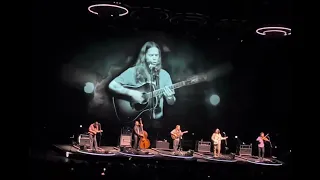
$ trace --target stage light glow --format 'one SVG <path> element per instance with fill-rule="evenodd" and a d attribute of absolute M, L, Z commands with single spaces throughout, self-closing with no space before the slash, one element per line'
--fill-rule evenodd
<path fill-rule="evenodd" d="M 235 136 L 235 138 L 238 138 L 238 136 Z"/>
<path fill-rule="evenodd" d="M 291 29 L 286 27 L 260 27 L 262 28 L 258 28 L 256 31 L 257 34 L 265 36 L 266 35 L 269 33 L 282 33 L 283 35 L 284 36 L 291 35 Z"/>
<path fill-rule="evenodd" d="M 132 157 L 142 157 L 147 158 L 156 156 L 153 154 L 147 154 L 143 155 L 135 154 L 128 153 L 120 152 L 118 153 L 126 156 L 130 156 L 130 158 Z M 132 159 L 129 159 L 129 161 L 130 160 Z"/>
<path fill-rule="evenodd" d="M 210 103 L 215 106 L 219 104 L 220 101 L 220 97 L 217 95 L 211 95 L 210 98 Z"/>
<path fill-rule="evenodd" d="M 129 13 L 128 9 L 122 6 L 111 4 L 94 4 L 96 5 L 92 5 L 88 7 L 88 11 L 94 14 L 98 15 L 99 13 L 95 11 L 92 10 L 92 8 L 97 7 L 107 7 L 116 8 L 120 9 L 124 11 L 125 12 L 118 15 L 120 16 L 124 16 L 128 14 Z"/>
<path fill-rule="evenodd" d="M 238 160 L 232 159 L 234 160 L 220 159 L 209 156 L 205 156 L 204 159 L 213 161 L 226 162 L 235 162 Z"/>
<path fill-rule="evenodd" d="M 82 126 L 83 125 L 80 125 L 80 129 Z"/>
<path fill-rule="evenodd" d="M 105 154 L 104 152 L 104 154 L 100 153 L 95 153 L 87 152 L 80 150 L 77 151 L 77 152 L 88 155 L 103 156 L 114 156 L 117 154 L 113 153 L 109 153 Z"/>
<path fill-rule="evenodd" d="M 191 156 L 185 156 L 171 155 L 162 153 L 158 153 L 162 156 L 169 157 L 183 159 L 192 159 L 195 157 Z"/>
<path fill-rule="evenodd" d="M 95 87 L 93 83 L 91 82 L 87 82 L 84 87 L 84 92 L 88 94 L 90 94 L 94 92 Z"/>

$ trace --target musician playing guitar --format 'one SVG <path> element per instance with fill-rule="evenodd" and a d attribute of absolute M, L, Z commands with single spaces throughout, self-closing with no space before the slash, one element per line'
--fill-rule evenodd
<path fill-rule="evenodd" d="M 264 134 L 264 132 L 262 132 L 261 131 L 260 136 L 255 140 L 259 142 L 258 147 L 258 154 L 259 160 L 263 160 L 265 151 L 264 141 L 270 141 Z"/>
<path fill-rule="evenodd" d="M 134 143 L 133 147 L 134 149 L 138 149 L 138 146 L 139 140 L 143 135 L 142 127 L 143 127 L 142 121 L 141 118 L 140 119 L 135 121 L 135 125 L 133 129 L 134 131 Z"/>
<path fill-rule="evenodd" d="M 172 84 L 171 78 L 168 72 L 163 69 L 162 68 L 161 50 L 158 44 L 154 42 L 149 41 L 144 44 L 141 49 L 134 67 L 131 67 L 122 73 L 112 81 L 111 81 L 109 85 L 109 89 L 116 93 L 118 97 L 123 96 L 123 99 L 132 99 L 129 101 L 139 104 L 145 104 L 152 99 L 151 103 L 152 117 L 154 119 L 158 119 L 163 116 L 163 112 L 164 96 L 168 104 L 173 105 L 176 99 L 174 95 L 174 90 L 169 88 Z M 162 87 L 164 92 L 156 97 L 145 97 L 144 92 L 148 92 L 153 91 Z M 132 107 L 129 106 L 129 108 L 124 110 L 124 114 L 127 112 L 132 111 Z M 137 88 L 142 86 L 143 85 L 142 89 Z"/>
<path fill-rule="evenodd" d="M 97 151 L 98 149 L 97 139 L 96 137 L 97 133 L 100 133 L 104 131 L 100 130 L 99 129 L 100 124 L 97 120 L 96 122 L 90 125 L 89 128 L 89 135 L 90 145 L 90 149 L 93 150 Z M 94 145 L 94 150 L 93 148 Z M 101 127 L 100 128 L 101 130 Z"/>
<path fill-rule="evenodd" d="M 173 147 L 174 151 L 177 151 L 178 149 L 179 144 L 181 139 L 183 135 L 184 134 L 189 132 L 187 131 L 181 132 L 180 125 L 176 125 L 176 128 L 171 131 L 171 136 L 173 140 Z"/>
<path fill-rule="evenodd" d="M 220 133 L 220 130 L 218 129 L 216 129 L 214 133 L 213 133 L 211 138 L 213 142 L 214 146 L 213 145 L 214 157 L 218 157 L 220 156 L 221 146 L 221 141 L 224 140 L 225 140 L 229 137 L 222 137 Z"/>

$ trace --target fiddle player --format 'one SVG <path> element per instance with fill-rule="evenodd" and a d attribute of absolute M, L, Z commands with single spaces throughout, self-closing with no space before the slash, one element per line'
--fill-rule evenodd
<path fill-rule="evenodd" d="M 143 134 L 142 128 L 143 126 L 141 118 L 140 119 L 135 121 L 135 125 L 133 129 L 134 129 L 134 143 L 133 147 L 134 149 L 138 149 L 138 144 L 140 139 L 143 135 L 142 132 Z"/>
<path fill-rule="evenodd" d="M 97 133 L 100 133 L 104 131 L 101 130 L 101 126 L 99 122 L 97 121 L 94 122 L 96 123 L 92 123 L 89 127 L 89 137 L 90 145 L 90 149 L 93 150 L 97 151 L 98 149 L 97 139 L 96 137 Z M 94 145 L 94 150 L 93 148 Z"/>
<path fill-rule="evenodd" d="M 218 157 L 220 156 L 221 148 L 221 141 L 224 140 L 225 140 L 229 137 L 222 137 L 220 133 L 220 130 L 218 129 L 216 129 L 214 133 L 212 135 L 211 140 L 213 141 L 213 145 L 214 157 Z"/>
<path fill-rule="evenodd" d="M 269 143 L 269 138 L 268 140 L 264 134 L 264 132 L 262 132 L 261 131 L 260 136 L 255 140 L 259 142 L 258 147 L 258 156 L 260 160 L 263 160 L 265 151 L 264 141 L 268 141 Z"/>

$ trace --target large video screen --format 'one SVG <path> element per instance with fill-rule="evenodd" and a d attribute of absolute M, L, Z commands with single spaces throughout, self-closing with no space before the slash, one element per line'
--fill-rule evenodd
<path fill-rule="evenodd" d="M 142 118 L 147 126 L 152 126 L 156 121 L 158 125 L 167 119 L 178 119 L 186 116 L 190 113 L 197 114 L 199 110 L 207 107 L 212 108 L 219 105 L 220 99 L 216 81 L 220 78 L 227 76 L 232 69 L 232 65 L 225 60 L 220 53 L 211 46 L 205 43 L 200 43 L 194 40 L 182 37 L 176 37 L 162 33 L 144 33 L 136 33 L 131 37 L 110 37 L 88 42 L 72 57 L 72 61 L 62 67 L 62 76 L 63 81 L 72 87 L 77 88 L 87 96 L 87 113 L 96 117 L 115 120 L 122 123 L 132 123 L 137 119 Z"/>

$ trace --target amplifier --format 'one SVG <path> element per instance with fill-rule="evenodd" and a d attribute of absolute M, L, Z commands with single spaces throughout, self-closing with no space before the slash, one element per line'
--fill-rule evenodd
<path fill-rule="evenodd" d="M 80 134 L 78 138 L 78 142 L 80 146 L 90 146 L 90 140 L 89 135 L 85 134 Z"/>
<path fill-rule="evenodd" d="M 169 149 L 169 144 L 170 146 L 169 142 L 165 141 L 156 141 L 156 148 Z"/>
<path fill-rule="evenodd" d="M 131 147 L 132 137 L 131 135 L 121 135 L 120 138 L 120 147 Z"/>
<path fill-rule="evenodd" d="M 252 154 L 252 145 L 240 145 L 240 149 L 239 154 L 240 156 L 244 155 L 248 155 L 251 156 Z"/>
<path fill-rule="evenodd" d="M 211 142 L 209 141 L 197 141 L 196 144 L 196 150 L 199 152 L 211 152 Z"/>

